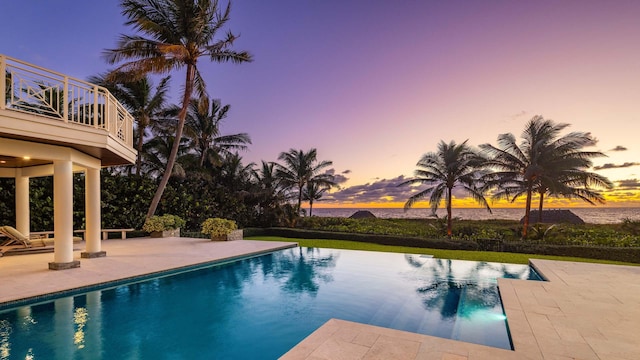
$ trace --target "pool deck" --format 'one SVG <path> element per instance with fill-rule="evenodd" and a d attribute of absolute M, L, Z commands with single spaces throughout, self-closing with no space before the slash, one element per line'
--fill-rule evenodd
<path fill-rule="evenodd" d="M 606 265 L 540 260 L 531 260 L 533 265 L 549 282 L 499 279 L 499 286 L 515 350 L 511 351 L 335 319 L 330 320 L 282 357 L 286 360 L 355 359 L 445 359 L 449 360 L 488 359 L 640 359 L 640 267 Z M 103 249 L 108 253 L 106 258 L 80 259 L 80 251 L 74 252 L 75 258 L 81 261 L 81 268 L 58 271 L 48 270 L 48 263 L 54 259 L 52 253 L 0 257 L 0 304 L 93 285 L 184 267 L 281 249 L 297 245 L 293 243 L 239 240 L 227 242 L 211 242 L 205 239 L 173 238 L 154 239 L 139 238 L 133 239 L 103 241 Z"/>

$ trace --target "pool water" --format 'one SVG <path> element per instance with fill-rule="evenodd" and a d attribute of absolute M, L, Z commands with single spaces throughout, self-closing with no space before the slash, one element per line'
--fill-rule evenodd
<path fill-rule="evenodd" d="M 497 277 L 540 280 L 530 266 L 427 258 L 417 255 L 310 248 L 293 248 L 239 261 L 86 293 L 7 310 L 0 312 L 0 359 L 276 359 L 331 318 L 336 318 L 509 349 L 511 345 L 497 287 Z"/>

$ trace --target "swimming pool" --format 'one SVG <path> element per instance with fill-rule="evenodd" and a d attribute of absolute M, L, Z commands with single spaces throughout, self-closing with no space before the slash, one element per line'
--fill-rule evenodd
<path fill-rule="evenodd" d="M 426 258 L 416 255 L 310 248 L 292 248 L 261 256 L 72 296 L 55 299 L 0 312 L 0 359 L 184 359 L 188 358 L 229 359 L 276 359 L 329 319 L 336 318 L 504 348 L 511 348 L 496 282 L 499 277 L 539 279 L 529 266 Z"/>

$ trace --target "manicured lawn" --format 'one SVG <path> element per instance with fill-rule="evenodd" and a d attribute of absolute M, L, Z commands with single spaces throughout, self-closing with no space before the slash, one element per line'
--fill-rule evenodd
<path fill-rule="evenodd" d="M 581 258 L 543 255 L 497 252 L 435 249 L 383 245 L 368 243 L 342 240 L 310 239 L 289 238 L 268 236 L 259 236 L 255 237 L 247 237 L 248 240 L 283 241 L 297 242 L 301 247 L 307 247 L 344 249 L 389 252 L 407 253 L 414 254 L 430 254 L 437 258 L 493 262 L 521 264 L 528 264 L 530 258 L 582 262 L 611 264 L 630 265 L 638 266 L 639 264 L 628 263 L 613 261 Z"/>

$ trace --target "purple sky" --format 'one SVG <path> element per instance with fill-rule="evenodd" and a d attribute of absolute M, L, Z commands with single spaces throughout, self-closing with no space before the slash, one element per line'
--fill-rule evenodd
<path fill-rule="evenodd" d="M 228 28 L 241 35 L 235 48 L 252 52 L 256 61 L 243 65 L 199 63 L 211 95 L 231 105 L 231 113 L 222 129 L 223 133 L 249 132 L 254 144 L 243 155 L 245 162 L 275 161 L 281 151 L 316 148 L 321 159 L 333 160 L 335 172 L 347 178 L 344 187 L 356 186 L 336 195 L 343 203 L 404 202 L 409 193 L 396 190 L 379 191 L 400 176 L 410 177 L 420 156 L 435 149 L 439 140 L 462 142 L 469 138 L 469 144 L 494 143 L 499 133 L 512 132 L 518 137 L 526 121 L 536 114 L 572 125 L 570 130 L 591 132 L 600 140 L 596 148 L 610 157 L 595 160 L 599 173 L 625 186 L 610 195 L 610 201 L 638 201 L 640 110 L 640 1 L 428 1 L 328 0 L 318 1 L 284 0 L 257 1 L 235 0 Z M 108 69 L 100 52 L 115 45 L 118 34 L 127 32 L 117 1 L 5 1 L 2 5 L 0 53 L 83 79 Z M 176 95 L 182 87 L 182 73 L 174 75 L 173 90 Z"/>

